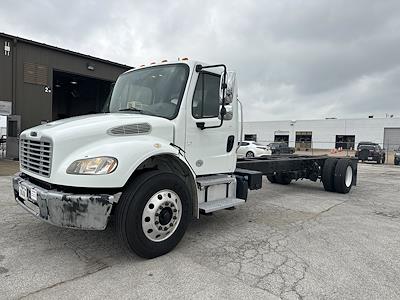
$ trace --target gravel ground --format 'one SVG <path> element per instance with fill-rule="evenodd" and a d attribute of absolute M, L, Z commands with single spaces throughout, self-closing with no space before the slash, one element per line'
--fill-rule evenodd
<path fill-rule="evenodd" d="M 144 260 L 126 252 L 115 237 L 113 225 L 103 232 L 81 231 L 58 228 L 38 221 L 14 203 L 9 176 L 0 176 L 0 298 L 8 299 L 101 298 L 139 299 L 143 298 L 162 299 L 182 298 L 201 299 L 209 298 L 228 299 L 274 299 L 278 298 L 291 299 L 400 299 L 400 168 L 386 165 L 360 164 L 358 185 L 347 195 L 324 192 L 322 184 L 305 181 L 294 183 L 288 186 L 273 185 L 265 181 L 262 190 L 250 193 L 248 203 L 232 211 L 220 211 L 211 216 L 204 216 L 191 224 L 183 240 L 173 252 L 154 260 Z"/>

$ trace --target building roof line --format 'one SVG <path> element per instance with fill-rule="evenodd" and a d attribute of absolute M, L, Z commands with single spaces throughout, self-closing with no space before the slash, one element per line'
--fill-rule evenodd
<path fill-rule="evenodd" d="M 132 67 L 127 65 L 100 58 L 81 53 L 63 48 L 58 47 L 43 43 L 27 39 L 12 35 L 6 33 L 0 32 L 0 36 L 5 37 L 3 38 L 11 39 L 14 41 L 21 42 L 33 45 L 42 47 L 61 52 L 69 54 L 100 62 L 128 69 L 131 69 Z"/>
<path fill-rule="evenodd" d="M 266 120 L 246 121 L 243 122 L 247 123 L 251 123 L 268 122 L 294 122 L 292 123 L 301 122 L 308 121 L 306 122 L 313 121 L 345 121 L 364 120 L 399 120 L 400 118 L 400 117 L 394 117 L 390 118 L 382 117 L 376 117 L 372 118 L 342 118 L 344 119 L 339 118 L 331 119 L 333 118 L 323 119 L 307 119 L 287 120 L 289 119 L 283 120 Z"/>

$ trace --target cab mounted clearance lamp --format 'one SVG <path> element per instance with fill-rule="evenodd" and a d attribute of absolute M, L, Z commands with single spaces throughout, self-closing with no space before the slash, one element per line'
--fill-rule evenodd
<path fill-rule="evenodd" d="M 96 157 L 94 158 L 82 159 L 74 161 L 67 169 L 67 174 L 86 175 L 103 175 L 112 173 L 116 169 L 118 162 L 116 158 L 110 157 Z"/>

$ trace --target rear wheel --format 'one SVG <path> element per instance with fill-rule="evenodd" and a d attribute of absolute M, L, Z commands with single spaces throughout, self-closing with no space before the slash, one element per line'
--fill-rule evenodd
<path fill-rule="evenodd" d="M 323 166 L 322 173 L 322 180 L 324 188 L 326 191 L 333 192 L 335 191 L 334 178 L 335 170 L 338 160 L 335 158 L 329 157 L 331 158 L 327 158 Z"/>
<path fill-rule="evenodd" d="M 172 173 L 159 171 L 150 171 L 138 176 L 126 189 L 122 194 L 116 209 L 116 223 L 119 236 L 129 249 L 138 255 L 145 258 L 153 258 L 164 254 L 172 250 L 179 242 L 182 238 L 185 232 L 190 219 L 191 207 L 191 199 L 189 191 L 184 182 L 180 177 Z"/>
<path fill-rule="evenodd" d="M 354 171 L 352 165 L 352 163 L 350 159 L 340 159 L 337 163 L 335 170 L 334 181 L 335 188 L 336 192 L 345 194 L 349 192 L 353 183 L 353 177 Z"/>
<path fill-rule="evenodd" d="M 252 151 L 248 151 L 246 154 L 246 158 L 254 158 L 255 156 L 253 152 Z"/>

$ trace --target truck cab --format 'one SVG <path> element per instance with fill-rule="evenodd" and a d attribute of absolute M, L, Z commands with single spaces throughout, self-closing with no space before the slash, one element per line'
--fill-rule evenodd
<path fill-rule="evenodd" d="M 57 226 L 84 229 L 101 230 L 106 228 L 111 215 L 115 216 L 117 232 L 129 249 L 143 257 L 152 258 L 170 251 L 181 239 L 191 218 L 245 203 L 249 186 L 253 189 L 261 188 L 261 173 L 236 173 L 236 150 L 241 132 L 241 110 L 237 97 L 237 84 L 235 72 L 227 72 L 225 65 L 210 65 L 188 60 L 175 62 L 165 62 L 133 69 L 121 75 L 117 80 L 111 96 L 107 113 L 88 115 L 55 121 L 25 130 L 20 137 L 20 172 L 13 177 L 13 186 L 16 200 L 21 206 L 40 219 Z"/>

